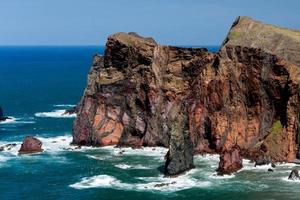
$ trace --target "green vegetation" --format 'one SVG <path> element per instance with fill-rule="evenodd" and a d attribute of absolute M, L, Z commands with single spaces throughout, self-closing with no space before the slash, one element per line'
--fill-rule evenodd
<path fill-rule="evenodd" d="M 229 35 L 229 39 L 235 39 L 239 38 L 241 33 L 236 31 L 231 31 Z"/>
<path fill-rule="evenodd" d="M 282 130 L 282 125 L 280 121 L 278 120 L 274 122 L 271 128 L 271 134 L 276 135 L 278 135 Z"/>

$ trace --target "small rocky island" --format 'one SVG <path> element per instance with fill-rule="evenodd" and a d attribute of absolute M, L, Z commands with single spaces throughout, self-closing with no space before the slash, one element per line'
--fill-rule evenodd
<path fill-rule="evenodd" d="M 222 175 L 234 172 L 242 168 L 242 158 L 248 158 L 259 164 L 264 164 L 276 162 L 291 162 L 299 156 L 300 118 L 300 32 L 266 24 L 254 20 L 248 17 L 238 17 L 232 26 L 218 53 L 210 53 L 204 48 L 187 48 L 158 45 L 154 39 L 141 37 L 135 33 L 117 33 L 110 36 L 106 44 L 105 55 L 95 55 L 91 70 L 88 76 L 88 83 L 83 96 L 76 110 L 78 116 L 74 122 L 73 143 L 80 145 L 102 146 L 111 145 L 136 147 L 149 146 L 161 146 L 169 148 L 166 158 L 165 169 L 165 175 L 176 175 L 193 168 L 193 154 L 220 154 L 218 173 Z"/>

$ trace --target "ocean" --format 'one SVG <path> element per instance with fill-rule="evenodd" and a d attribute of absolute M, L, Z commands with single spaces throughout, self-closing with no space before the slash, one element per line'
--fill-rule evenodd
<path fill-rule="evenodd" d="M 133 199 L 137 200 L 172 199 L 234 200 L 281 199 L 300 199 L 300 181 L 288 181 L 287 177 L 294 164 L 279 164 L 272 173 L 267 171 L 270 166 L 255 167 L 250 161 L 244 159 L 244 168 L 235 174 L 221 177 L 216 175 L 215 170 L 218 166 L 219 156 L 211 155 L 195 156 L 195 163 L 196 167 L 185 174 L 174 178 L 168 178 L 163 176 L 160 169 L 164 164 L 164 156 L 168 149 L 161 148 L 147 148 L 139 149 L 106 147 L 100 148 L 85 147 L 78 149 L 69 145 L 72 139 L 72 125 L 75 115 L 64 116 L 60 114 L 75 105 L 80 99 L 86 84 L 86 79 L 95 53 L 104 54 L 103 46 L 69 47 L 20 47 L 0 47 L 0 103 L 6 116 L 11 116 L 10 120 L 0 123 L 0 146 L 13 143 L 17 145 L 0 152 L 0 200 L 35 200 L 70 199 L 74 200 L 113 199 Z M 43 143 L 44 152 L 36 154 L 19 156 L 18 152 L 23 138 L 29 134 L 40 139 Z M 216 51 L 218 46 L 208 46 L 209 51 Z"/>

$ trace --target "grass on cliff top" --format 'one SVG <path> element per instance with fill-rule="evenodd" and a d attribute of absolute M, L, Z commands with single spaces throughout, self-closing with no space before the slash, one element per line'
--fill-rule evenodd
<path fill-rule="evenodd" d="M 229 39 L 234 39 L 239 38 L 236 36 L 240 36 L 242 35 L 237 35 L 237 33 L 241 34 L 242 33 L 249 35 L 256 35 L 262 31 L 272 34 L 273 32 L 287 36 L 293 39 L 298 42 L 300 42 L 300 31 L 282 27 L 275 25 L 265 23 L 255 20 L 252 19 L 248 17 L 241 17 L 240 21 L 237 26 L 236 26 L 231 30 L 230 35 L 232 38 Z M 250 29 L 248 28 L 251 27 Z"/>

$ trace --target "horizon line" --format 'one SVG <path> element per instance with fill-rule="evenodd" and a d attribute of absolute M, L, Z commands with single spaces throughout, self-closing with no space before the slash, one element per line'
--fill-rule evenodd
<path fill-rule="evenodd" d="M 64 45 L 60 44 L 52 44 L 50 45 L 44 44 L 38 45 L 40 44 L 29 44 L 27 45 L 0 45 L 0 49 L 2 47 L 98 47 L 96 46 L 101 47 L 107 46 L 104 44 L 99 45 L 93 44 L 83 44 L 85 45 L 79 44 L 73 44 L 69 45 L 69 44 Z M 186 47 L 191 46 L 198 47 L 204 46 L 218 47 L 222 45 L 212 44 L 204 44 L 198 45 L 200 44 L 189 44 L 185 45 L 179 44 L 164 44 L 161 46 L 171 46 Z"/>

